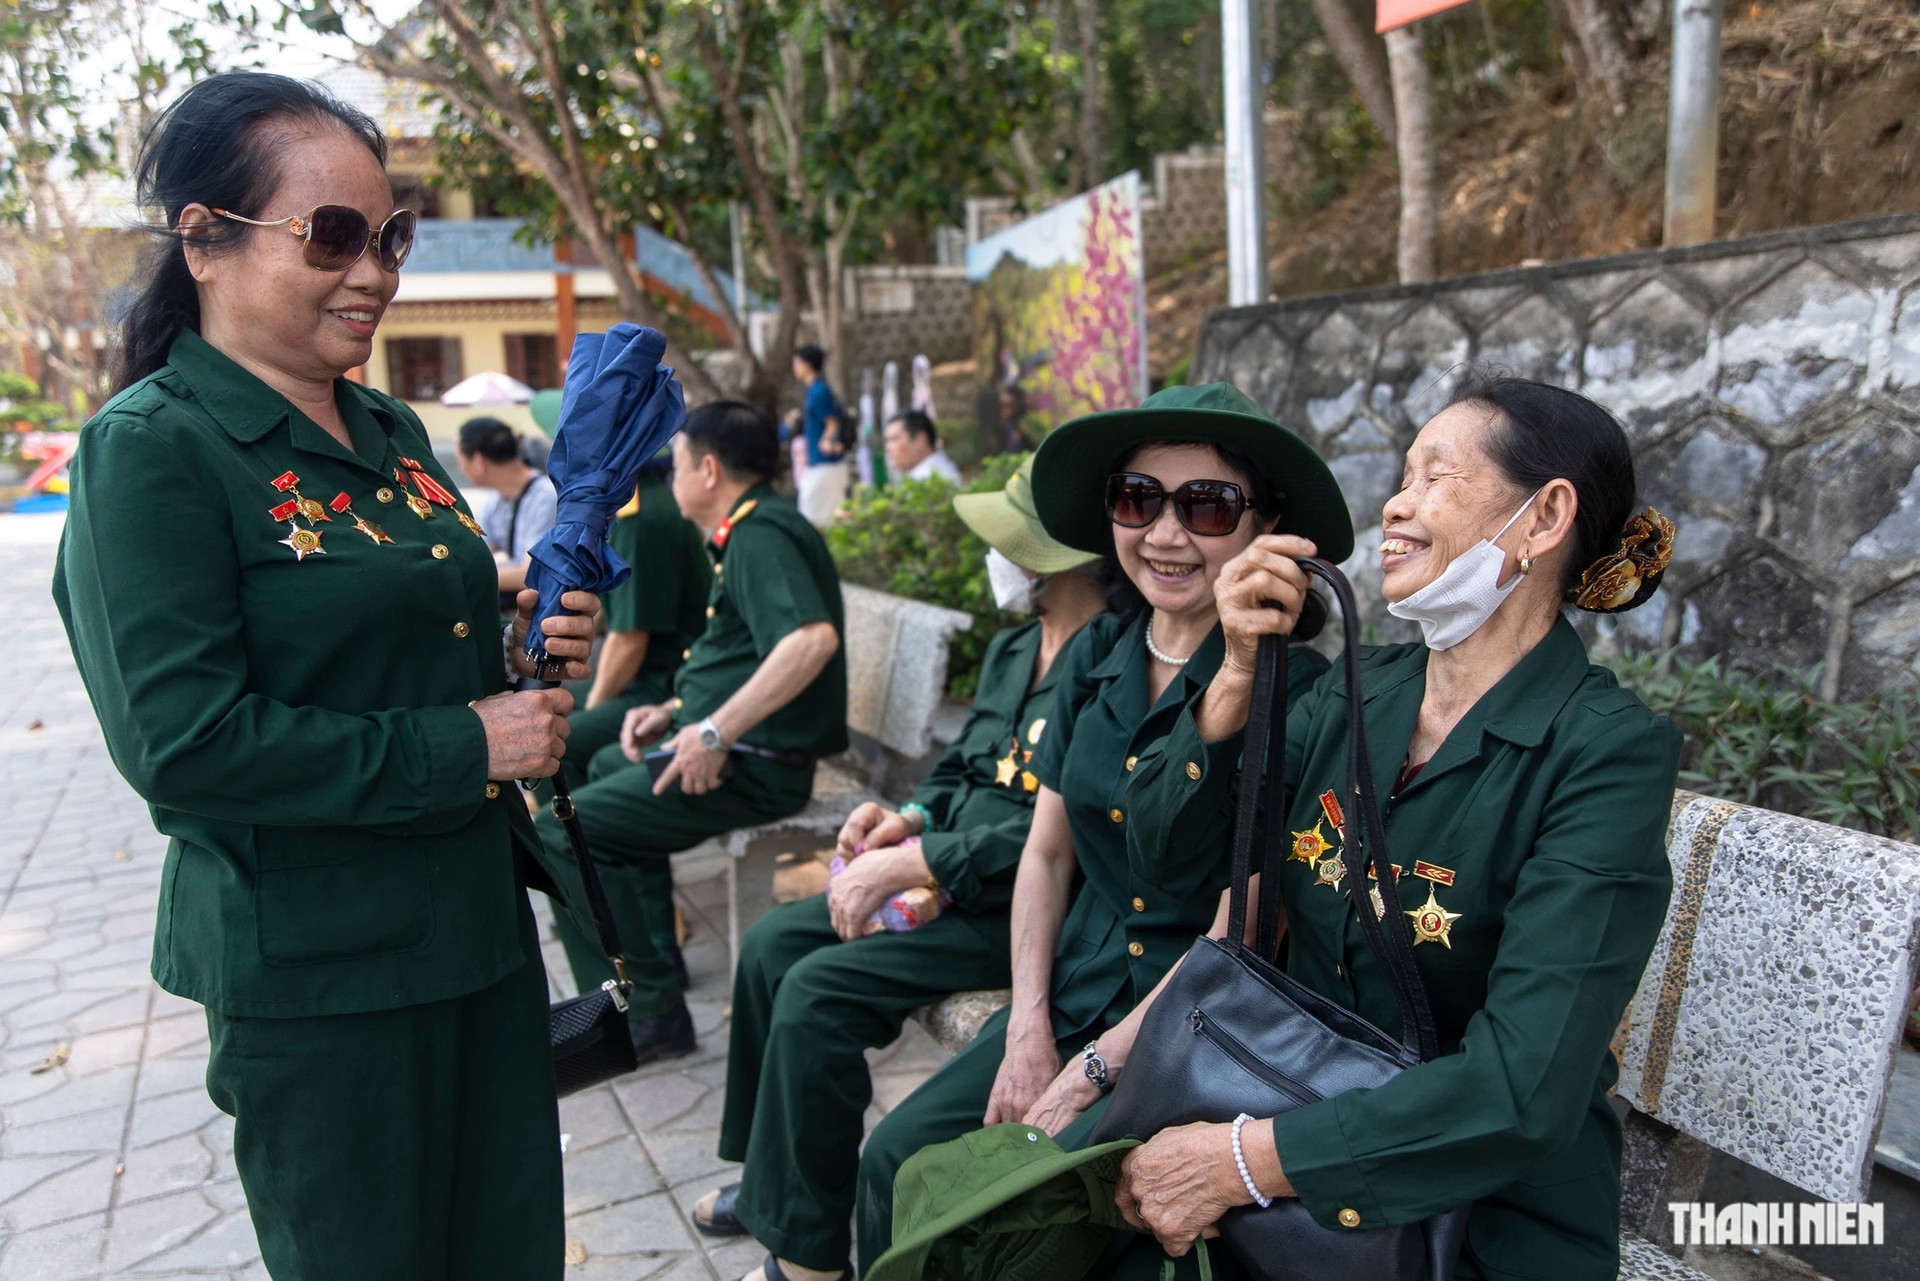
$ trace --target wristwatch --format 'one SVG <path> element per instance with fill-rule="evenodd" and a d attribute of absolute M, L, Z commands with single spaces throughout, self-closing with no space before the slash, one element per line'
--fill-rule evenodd
<path fill-rule="evenodd" d="M 1112 1091 L 1114 1084 L 1109 1078 L 1107 1065 L 1098 1052 L 1098 1043 L 1096 1039 L 1086 1046 L 1083 1053 L 1085 1075 L 1095 1086 L 1101 1095 L 1106 1095 Z"/>
<path fill-rule="evenodd" d="M 725 740 L 720 730 L 712 718 L 708 717 L 700 722 L 697 727 L 699 741 L 702 748 L 711 752 L 723 751 L 726 746 Z"/>

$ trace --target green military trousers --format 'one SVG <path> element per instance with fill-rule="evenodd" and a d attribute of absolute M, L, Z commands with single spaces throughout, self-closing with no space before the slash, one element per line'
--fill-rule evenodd
<path fill-rule="evenodd" d="M 745 1163 L 735 1214 L 772 1254 L 808 1268 L 830 1271 L 847 1266 L 864 1115 L 874 1093 L 864 1051 L 892 1043 L 910 1012 L 961 990 L 1009 986 L 1009 925 L 1005 915 L 948 914 L 907 933 L 882 933 L 843 943 L 833 929 L 824 895 L 772 909 L 744 937 L 734 988 L 726 1093 L 719 1148 L 721 1158 Z"/>
<path fill-rule="evenodd" d="M 208 1015 L 211 1052 L 206 1085 L 215 1104 L 234 1117 L 234 1155 L 267 1270 L 279 1281 L 560 1281 L 563 1265 L 561 1151 L 547 1018 L 548 994 L 530 908 L 522 905 L 521 937 L 527 962 L 503 980 L 463 997 L 368 1013 L 285 1018 Z"/>
<path fill-rule="evenodd" d="M 655 797 L 652 778 L 644 765 L 627 761 L 615 744 L 596 753 L 589 782 L 572 794 L 584 836 L 602 881 L 621 939 L 626 973 L 633 986 L 629 999 L 629 1017 L 636 1020 L 672 1014 L 683 1002 L 677 975 L 654 941 L 653 925 L 664 918 L 671 929 L 670 856 L 728 831 L 767 823 L 800 811 L 811 797 L 812 769 L 734 754 L 735 773 L 716 789 L 696 798 L 676 789 Z M 582 902 L 561 930 L 578 989 L 586 992 L 613 976 L 612 967 L 599 950 Z M 550 868 L 571 868 L 573 859 L 562 824 L 546 809 L 535 817 Z"/>
<path fill-rule="evenodd" d="M 577 792 L 594 779 L 631 765 L 619 747 L 620 732 L 628 710 L 645 704 L 665 702 L 671 695 L 671 673 L 662 673 L 657 680 L 650 673 L 637 678 L 622 693 L 590 709 L 579 709 L 569 717 L 569 737 L 560 768 L 571 790 Z M 625 896 L 646 911 L 646 928 L 657 950 L 678 945 L 673 912 L 671 869 L 664 860 L 646 860 L 625 866 L 619 874 L 633 881 Z M 578 977 L 584 962 L 603 978 L 611 977 L 611 969 L 602 958 L 593 934 L 584 930 L 566 911 L 554 912 L 555 928 Z M 552 787 L 542 782 L 536 793 L 543 805 L 551 801 Z"/>

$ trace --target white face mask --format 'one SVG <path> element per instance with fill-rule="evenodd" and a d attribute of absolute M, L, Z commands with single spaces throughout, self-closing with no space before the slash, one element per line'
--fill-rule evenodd
<path fill-rule="evenodd" d="M 1390 614 L 1419 623 L 1426 646 L 1439 652 L 1453 647 L 1477 631 L 1518 586 L 1522 575 L 1517 574 L 1503 586 L 1498 580 L 1505 561 L 1505 553 L 1496 543 L 1542 491 L 1536 491 L 1491 539 L 1483 539 L 1454 559 L 1433 581 L 1398 602 L 1388 603 Z"/>
<path fill-rule="evenodd" d="M 998 607 L 1005 611 L 1024 614 L 1034 613 L 1034 603 L 1045 579 L 1034 576 L 991 546 L 986 553 L 986 565 L 992 590 Z"/>

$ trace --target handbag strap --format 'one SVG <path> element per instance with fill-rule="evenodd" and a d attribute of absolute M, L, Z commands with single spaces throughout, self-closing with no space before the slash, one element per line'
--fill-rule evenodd
<path fill-rule="evenodd" d="M 612 966 L 623 990 L 630 986 L 624 971 L 623 950 L 610 905 L 596 867 L 588 849 L 564 773 L 558 773 L 552 779 L 554 791 L 551 810 L 562 825 L 579 872 L 601 949 Z"/>
<path fill-rule="evenodd" d="M 1438 1056 L 1439 1043 L 1426 988 L 1412 953 L 1412 936 L 1397 891 L 1366 745 L 1356 608 L 1349 583 L 1336 567 L 1318 559 L 1300 558 L 1300 567 L 1329 584 L 1341 612 L 1345 666 L 1348 751 L 1346 861 L 1346 890 L 1370 949 L 1394 990 L 1402 1021 L 1402 1039 L 1423 1061 Z M 1256 922 L 1256 950 L 1268 961 L 1276 954 L 1281 903 L 1278 872 L 1287 857 L 1286 736 L 1284 719 L 1288 638 L 1270 635 L 1261 638 L 1254 675 L 1239 784 L 1229 905 L 1228 939 L 1237 945 L 1244 937 L 1255 839 L 1261 839 L 1265 869 Z M 1367 871 L 1372 871 L 1385 912 L 1377 917 L 1371 910 Z M 1275 708 L 1281 709 L 1279 734 L 1274 734 Z M 1266 820 L 1263 831 L 1259 820 L 1263 801 Z"/>

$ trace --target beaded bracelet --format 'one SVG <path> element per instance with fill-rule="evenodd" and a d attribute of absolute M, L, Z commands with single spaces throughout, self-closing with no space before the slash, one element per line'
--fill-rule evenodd
<path fill-rule="evenodd" d="M 1232 1146 L 1234 1161 L 1245 1186 L 1255 1202 L 1263 1209 L 1271 1206 L 1272 1199 L 1261 1194 L 1251 1176 L 1244 1158 L 1242 1146 L 1241 1133 L 1243 1126 L 1254 1118 L 1243 1112 L 1238 1115 L 1232 1124 Z"/>
<path fill-rule="evenodd" d="M 904 817 L 911 813 L 916 813 L 920 816 L 923 832 L 929 831 L 933 829 L 932 815 L 926 807 L 916 802 L 909 801 L 899 807 L 898 813 Z"/>

